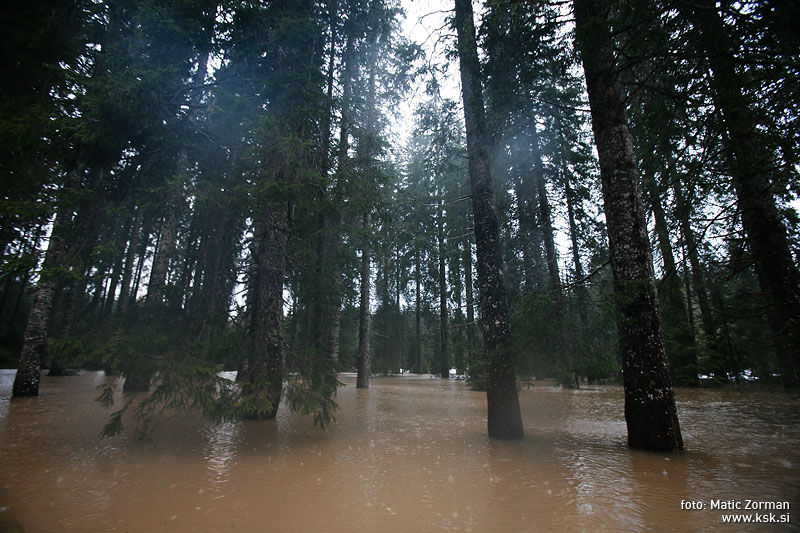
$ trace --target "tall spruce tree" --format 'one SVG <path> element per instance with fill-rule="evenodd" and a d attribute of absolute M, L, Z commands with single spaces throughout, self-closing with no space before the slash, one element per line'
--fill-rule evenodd
<path fill-rule="evenodd" d="M 592 123 L 598 150 L 617 308 L 617 320 L 625 393 L 625 414 L 628 431 L 628 443 L 633 448 L 669 451 L 682 450 L 683 445 L 664 345 L 660 313 L 658 308 L 652 260 L 636 163 L 619 81 L 605 2 L 592 0 L 575 0 L 576 38 L 583 62 L 592 114 Z"/>
<path fill-rule="evenodd" d="M 490 167 L 480 68 L 478 57 L 472 6 L 470 0 L 456 0 L 454 22 L 458 36 L 458 48 L 469 160 L 469 169 L 476 241 L 478 282 L 482 317 L 488 412 L 488 432 L 491 437 L 504 438 L 519 438 L 523 436 L 523 430 L 518 397 L 507 299 L 499 240 L 500 236 L 493 179 Z"/>

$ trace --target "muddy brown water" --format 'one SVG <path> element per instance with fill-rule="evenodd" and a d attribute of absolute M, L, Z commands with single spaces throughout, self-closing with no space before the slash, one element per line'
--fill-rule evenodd
<path fill-rule="evenodd" d="M 626 448 L 622 389 L 610 386 L 565 390 L 539 385 L 519 393 L 527 436 L 519 442 L 494 441 L 486 436 L 485 394 L 469 390 L 463 382 L 419 377 L 374 378 L 370 390 L 356 390 L 353 376 L 342 376 L 346 386 L 339 391 L 337 421 L 324 431 L 313 427 L 312 421 L 281 408 L 277 421 L 212 424 L 186 412 L 164 421 L 149 441 L 137 440 L 128 434 L 102 440 L 97 437 L 108 413 L 94 401 L 97 386 L 111 377 L 88 371 L 68 378 L 43 378 L 39 398 L 9 399 L 13 371 L 0 371 L 0 531 L 52 532 L 69 531 L 490 531 L 797 531 L 800 520 L 800 408 L 790 394 L 740 390 L 677 390 L 678 406 L 687 452 L 674 455 L 635 452 Z M 739 514 L 789 515 L 790 523 L 737 525 L 723 524 L 724 510 L 709 508 L 714 501 L 746 504 L 747 500 L 790 506 L 790 510 L 739 510 Z M 700 502 L 706 509 L 682 509 L 682 502 Z"/>

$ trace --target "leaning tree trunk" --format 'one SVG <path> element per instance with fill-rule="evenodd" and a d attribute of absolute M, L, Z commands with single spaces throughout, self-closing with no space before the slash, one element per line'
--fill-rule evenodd
<path fill-rule="evenodd" d="M 57 282 L 53 275 L 52 269 L 62 265 L 65 248 L 65 244 L 62 233 L 64 228 L 68 222 L 66 213 L 70 210 L 58 209 L 54 220 L 48 247 L 42 267 L 39 282 L 34 294 L 34 300 L 26 326 L 18 370 L 13 385 L 12 393 L 14 397 L 21 397 L 38 396 L 41 366 L 45 354 L 48 330 L 48 324 Z"/>
<path fill-rule="evenodd" d="M 667 359 L 664 347 L 661 318 L 658 308 L 652 260 L 636 163 L 613 52 L 613 44 L 605 22 L 600 15 L 604 10 L 600 2 L 589 0 L 574 0 L 577 43 L 582 56 L 592 117 L 593 129 L 598 150 L 617 309 L 617 322 L 625 389 L 625 413 L 628 431 L 628 444 L 633 448 L 666 451 L 682 450 L 683 446 Z"/>
<path fill-rule="evenodd" d="M 733 43 L 714 2 L 701 0 L 693 4 L 680 4 L 698 30 L 700 44 L 707 52 L 713 75 L 710 79 L 713 98 L 729 136 L 729 166 L 749 247 L 755 259 L 759 281 L 763 291 L 771 295 L 774 310 L 771 314 L 771 324 L 776 333 L 782 366 L 784 383 L 795 386 L 800 384 L 800 271 L 794 263 L 785 226 L 776 206 L 772 181 L 768 173 L 774 166 L 759 130 L 743 89 L 743 81 L 736 69 L 734 50 L 738 44 Z"/>
<path fill-rule="evenodd" d="M 488 432 L 491 437 L 504 438 L 522 438 L 523 429 L 517 390 L 516 373 L 512 348 L 509 314 L 500 245 L 500 231 L 493 180 L 490 167 L 484 107 L 471 0 L 455 0 L 455 24 L 458 36 L 458 48 L 468 150 L 469 170 L 477 252 L 477 265 L 483 328 L 488 412 Z"/>

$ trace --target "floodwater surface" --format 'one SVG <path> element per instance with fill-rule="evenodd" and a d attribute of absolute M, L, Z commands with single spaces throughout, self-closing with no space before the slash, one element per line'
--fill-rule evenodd
<path fill-rule="evenodd" d="M 9 399 L 14 371 L 0 371 L 0 531 L 433 531 L 444 530 L 497 532 L 514 531 L 797 531 L 800 520 L 800 408 L 790 394 L 736 389 L 679 389 L 676 396 L 687 452 L 669 455 L 627 450 L 622 389 L 612 386 L 564 390 L 538 384 L 519 393 L 526 434 L 520 441 L 496 441 L 486 437 L 486 394 L 469 390 L 463 382 L 414 376 L 374 378 L 370 390 L 356 390 L 353 376 L 339 378 L 347 385 L 339 390 L 337 421 L 324 430 L 316 429 L 310 420 L 281 408 L 276 421 L 212 424 L 191 413 L 181 413 L 163 421 L 149 440 L 136 440 L 130 428 L 120 436 L 104 439 L 97 437 L 109 413 L 93 401 L 97 386 L 112 378 L 92 371 L 65 378 L 42 378 L 39 398 Z M 724 524 L 727 514 L 782 520 L 788 515 L 790 523 Z M 764 502 L 758 511 L 744 509 L 748 500 Z M 741 511 L 710 508 L 741 505 Z"/>

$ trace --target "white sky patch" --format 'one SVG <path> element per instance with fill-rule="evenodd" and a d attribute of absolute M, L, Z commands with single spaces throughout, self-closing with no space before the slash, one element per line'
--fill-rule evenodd
<path fill-rule="evenodd" d="M 452 2 L 437 0 L 402 0 L 401 4 L 407 15 L 401 27 L 403 36 L 420 46 L 425 54 L 425 62 L 445 75 L 437 75 L 441 88 L 441 96 L 460 103 L 461 99 L 458 64 L 449 60 L 446 56 L 446 52 L 454 37 L 454 32 L 447 21 L 453 8 Z M 397 120 L 392 124 L 392 137 L 403 146 L 407 143 L 414 127 L 414 110 L 430 97 L 425 93 L 425 79 L 417 79 L 398 114 Z"/>

